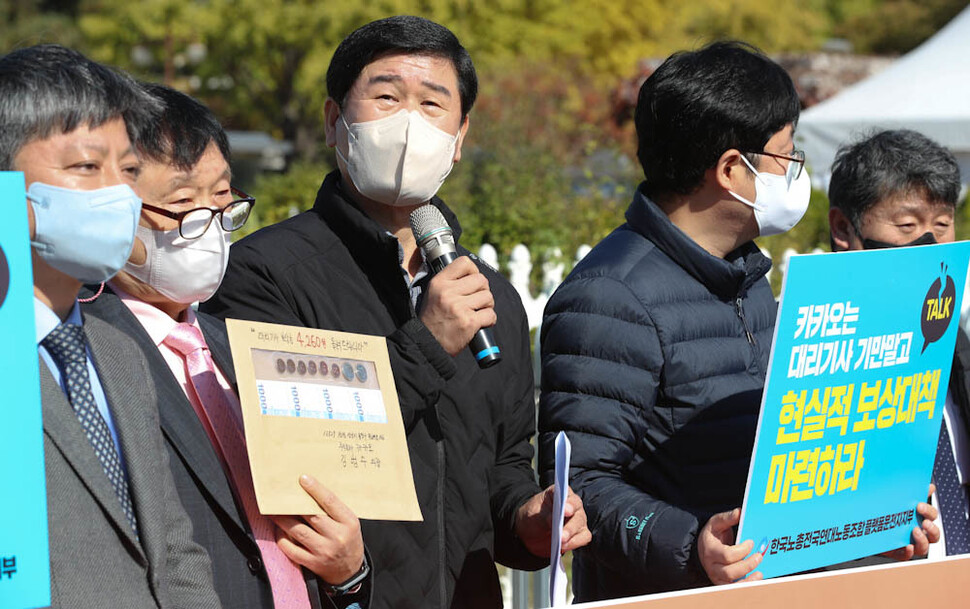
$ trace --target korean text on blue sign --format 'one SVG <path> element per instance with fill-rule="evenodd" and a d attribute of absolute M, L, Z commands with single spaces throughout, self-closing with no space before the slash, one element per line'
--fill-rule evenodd
<path fill-rule="evenodd" d="M 951 244 L 791 257 L 783 289 L 738 536 L 739 541 L 751 539 L 764 558 L 759 569 L 766 578 L 795 573 L 891 550 L 908 544 L 916 521 L 916 503 L 926 500 L 951 369 L 970 252 L 970 242 Z"/>

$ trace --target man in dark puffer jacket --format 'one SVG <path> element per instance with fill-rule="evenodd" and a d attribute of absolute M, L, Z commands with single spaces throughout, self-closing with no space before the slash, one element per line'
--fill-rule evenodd
<path fill-rule="evenodd" d="M 573 582 L 577 601 L 611 598 L 755 578 L 760 554 L 747 559 L 752 541 L 735 545 L 734 537 L 752 449 L 777 307 L 765 275 L 771 263 L 751 240 L 789 230 L 806 211 L 810 192 L 802 153 L 792 147 L 800 105 L 791 80 L 779 66 L 751 47 L 735 43 L 716 43 L 697 51 L 673 55 L 642 85 L 636 110 L 639 156 L 645 175 L 626 214 L 627 221 L 606 238 L 576 267 L 547 305 L 542 332 L 542 396 L 540 406 L 540 451 L 544 480 L 552 479 L 555 434 L 565 429 L 572 443 L 571 486 L 583 499 L 594 541 L 575 555 Z"/>
<path fill-rule="evenodd" d="M 477 90 L 477 77 L 470 57 L 450 30 L 420 17 L 396 16 L 363 25 L 337 47 L 327 73 L 326 144 L 336 149 L 338 169 L 325 178 L 311 210 L 251 235 L 232 247 L 227 273 L 218 293 L 202 307 L 215 315 L 385 336 L 404 421 L 416 492 L 424 518 L 423 522 L 365 521 L 360 525 L 374 565 L 372 609 L 492 609 L 503 605 L 495 561 L 520 569 L 536 569 L 550 562 L 552 487 L 540 492 L 532 466 L 535 408 L 527 319 L 513 287 L 494 270 L 472 260 L 459 244 L 459 258 L 432 277 L 409 226 L 410 212 L 428 203 L 438 208 L 459 240 L 458 220 L 435 194 L 460 154 Z M 492 368 L 480 369 L 467 345 L 478 328 L 491 326 L 504 359 Z M 562 552 L 587 543 L 590 537 L 580 500 L 569 496 Z"/>

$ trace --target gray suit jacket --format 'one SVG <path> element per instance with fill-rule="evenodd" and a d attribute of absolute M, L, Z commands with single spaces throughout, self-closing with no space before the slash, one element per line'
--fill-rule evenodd
<path fill-rule="evenodd" d="M 206 549 L 212 559 L 215 588 L 224 606 L 236 609 L 273 609 L 272 592 L 259 549 L 252 535 L 243 508 L 235 501 L 232 489 L 218 457 L 194 409 L 153 341 L 139 321 L 116 295 L 107 287 L 94 301 L 81 306 L 88 318 L 96 317 L 110 323 L 137 343 L 150 367 L 152 384 L 159 397 L 160 419 L 171 470 L 179 496 L 192 521 L 195 541 Z M 214 361 L 230 382 L 235 385 L 234 369 L 224 322 L 204 313 L 198 313 L 199 324 Z M 330 599 L 320 591 L 317 577 L 303 569 L 311 604 L 314 609 L 333 607 Z"/>
<path fill-rule="evenodd" d="M 221 606 L 213 588 L 209 560 L 204 550 L 192 541 L 192 525 L 178 500 L 159 428 L 157 404 L 145 358 L 132 340 L 99 319 L 86 316 L 84 325 L 92 356 L 113 415 L 126 465 L 129 485 L 139 525 L 140 543 L 136 540 L 97 457 L 65 395 L 44 362 L 40 361 L 51 567 L 52 607 L 104 609 L 111 607 L 140 608 L 217 608 Z"/>

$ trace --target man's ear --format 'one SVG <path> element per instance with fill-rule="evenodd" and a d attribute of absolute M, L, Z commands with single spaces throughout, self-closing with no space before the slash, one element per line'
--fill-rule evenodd
<path fill-rule="evenodd" d="M 469 127 L 469 116 L 466 114 L 459 129 L 453 161 L 455 163 L 459 162 L 461 158 L 461 153 L 463 142 Z"/>
<path fill-rule="evenodd" d="M 738 192 L 739 186 L 749 179 L 749 171 L 741 159 L 741 153 L 736 149 L 729 149 L 723 153 L 717 162 L 714 168 L 714 178 L 719 187 L 726 191 Z"/>
<path fill-rule="evenodd" d="M 332 98 L 328 97 L 325 102 L 324 112 L 325 116 L 325 142 L 328 147 L 332 148 L 336 146 L 336 125 L 341 113 L 339 104 Z"/>
<path fill-rule="evenodd" d="M 833 249 L 833 251 L 844 251 L 852 249 L 852 241 L 855 234 L 855 229 L 848 217 L 838 207 L 830 207 L 828 216 L 830 228 L 830 232 Z"/>

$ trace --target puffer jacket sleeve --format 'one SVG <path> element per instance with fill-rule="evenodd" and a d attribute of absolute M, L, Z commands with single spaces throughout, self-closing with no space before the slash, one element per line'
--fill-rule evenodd
<path fill-rule="evenodd" d="M 657 330 L 645 306 L 623 281 L 605 275 L 579 275 L 564 282 L 547 305 L 542 330 L 542 392 L 539 417 L 540 445 L 540 467 L 543 483 L 554 479 L 554 440 L 559 431 L 566 431 L 572 446 L 570 484 L 583 500 L 593 540 L 585 552 L 610 569 L 650 582 L 652 587 L 667 589 L 692 587 L 707 581 L 696 557 L 697 520 L 691 513 L 670 505 L 628 482 L 625 474 L 631 467 L 644 466 L 636 449 L 651 433 L 647 423 L 656 405 L 663 369 L 663 356 Z"/>

